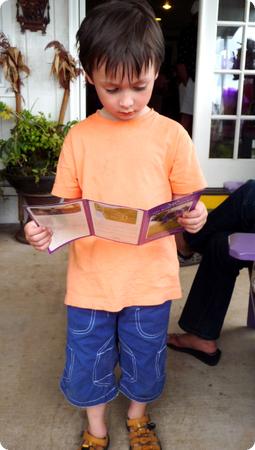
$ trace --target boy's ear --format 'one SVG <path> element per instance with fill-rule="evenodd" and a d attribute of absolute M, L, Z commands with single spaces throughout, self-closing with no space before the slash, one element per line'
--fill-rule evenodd
<path fill-rule="evenodd" d="M 158 70 L 155 75 L 155 80 L 158 78 L 159 72 Z"/>
<path fill-rule="evenodd" d="M 89 77 L 86 73 L 85 76 L 85 80 L 87 84 L 87 82 L 93 85 L 94 83 L 91 77 Z"/>

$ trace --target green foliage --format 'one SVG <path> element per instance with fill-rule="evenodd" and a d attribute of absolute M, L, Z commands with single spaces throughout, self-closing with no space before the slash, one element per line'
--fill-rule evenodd
<path fill-rule="evenodd" d="M 0 158 L 4 166 L 3 174 L 18 175 L 26 176 L 33 175 L 37 182 L 41 176 L 46 176 L 55 174 L 59 154 L 65 137 L 69 129 L 76 121 L 69 122 L 63 126 L 55 121 L 51 120 L 50 116 L 46 117 L 44 113 L 33 114 L 28 110 L 24 110 L 16 116 L 16 123 L 12 130 L 9 138 L 5 140 L 0 139 Z"/>
<path fill-rule="evenodd" d="M 0 118 L 4 120 L 10 120 L 13 116 L 14 113 L 12 109 L 4 103 L 0 101 Z"/>

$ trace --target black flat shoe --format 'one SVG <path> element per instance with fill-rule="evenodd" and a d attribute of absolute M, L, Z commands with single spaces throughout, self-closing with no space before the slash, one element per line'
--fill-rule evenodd
<path fill-rule="evenodd" d="M 218 363 L 221 357 L 221 351 L 222 350 L 218 349 L 213 353 L 208 353 L 190 348 L 186 347 L 179 347 L 173 344 L 167 344 L 168 347 L 178 352 L 186 353 L 191 355 L 193 356 L 204 363 L 210 366 L 216 366 Z"/>

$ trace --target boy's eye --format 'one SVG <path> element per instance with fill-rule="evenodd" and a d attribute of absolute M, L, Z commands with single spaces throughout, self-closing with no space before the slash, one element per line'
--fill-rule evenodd
<path fill-rule="evenodd" d="M 137 86 L 133 88 L 135 91 L 142 91 L 146 89 L 146 86 Z"/>
<path fill-rule="evenodd" d="M 112 94 L 116 93 L 118 90 L 118 88 L 105 88 L 106 92 Z"/>
<path fill-rule="evenodd" d="M 105 88 L 106 92 L 112 94 L 116 93 L 120 90 L 119 89 L 118 87 L 115 87 L 111 88 Z M 134 86 L 132 89 L 135 91 L 142 91 L 146 89 L 146 85 L 142 85 L 144 86 Z"/>

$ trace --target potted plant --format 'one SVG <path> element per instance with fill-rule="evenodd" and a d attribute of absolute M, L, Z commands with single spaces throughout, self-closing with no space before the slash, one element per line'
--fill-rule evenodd
<path fill-rule="evenodd" d="M 42 194 L 50 192 L 54 179 L 56 167 L 60 151 L 65 137 L 69 129 L 75 121 L 62 125 L 48 117 L 42 113 L 34 114 L 30 111 L 25 109 L 19 113 L 12 111 L 4 103 L 0 102 L 0 114 L 7 114 L 8 111 L 15 121 L 14 127 L 10 131 L 10 137 L 4 140 L 0 139 L 0 157 L 3 167 L 1 171 L 1 176 L 6 179 L 16 190 L 26 194 Z"/>
<path fill-rule="evenodd" d="M 31 73 L 24 61 L 24 57 L 18 48 L 12 46 L 4 33 L 0 32 L 0 65 L 3 69 L 3 74 L 10 84 L 16 99 L 16 112 L 12 111 L 6 104 L 0 101 L 0 118 L 9 120 L 11 115 L 15 121 L 15 125 L 11 130 L 11 136 L 5 140 L 0 139 L 0 159 L 3 165 L 2 176 L 8 180 L 10 184 L 23 193 L 38 193 L 51 192 L 57 161 L 63 141 L 70 127 L 75 121 L 64 124 L 64 118 L 70 91 L 70 85 L 82 72 L 75 60 L 59 41 L 52 41 L 47 45 L 46 49 L 53 47 L 56 51 L 52 64 L 51 72 L 59 82 L 60 86 L 64 89 L 64 94 L 58 121 L 54 121 L 43 113 L 34 114 L 28 109 L 22 110 L 21 101 L 21 85 L 23 84 L 20 73 L 24 71 L 27 76 Z M 51 183 L 48 187 L 49 180 Z"/>
<path fill-rule="evenodd" d="M 13 127 L 10 131 L 10 137 L 6 139 L 0 139 L 0 160 L 2 167 L 0 171 L 1 178 L 7 180 L 11 186 L 15 188 L 18 194 L 19 204 L 19 213 L 20 229 L 16 235 L 17 240 L 26 244 L 23 228 L 28 216 L 24 213 L 24 206 L 28 205 L 48 203 L 56 203 L 56 198 L 50 195 L 54 181 L 57 163 L 63 141 L 69 129 L 76 121 L 69 122 L 64 125 L 62 125 L 41 113 L 34 114 L 30 111 L 25 109 L 19 113 L 14 112 L 4 103 L 0 102 L 0 118 L 7 119 L 13 118 L 15 122 Z"/>
<path fill-rule="evenodd" d="M 11 89 L 15 95 L 16 107 L 16 112 L 19 113 L 22 109 L 22 102 L 21 87 L 23 83 L 21 76 L 21 72 L 25 73 L 27 77 L 30 73 L 30 70 L 24 61 L 24 58 L 20 50 L 16 47 L 12 46 L 7 38 L 3 32 L 0 32 L 0 66 L 2 66 L 4 76 L 11 86 Z"/>
<path fill-rule="evenodd" d="M 63 123 L 66 110 L 70 94 L 70 88 L 71 82 L 75 80 L 79 75 L 83 73 L 83 70 L 77 66 L 77 62 L 73 57 L 65 48 L 60 42 L 55 40 L 47 44 L 45 50 L 53 47 L 55 52 L 51 68 L 51 74 L 55 77 L 58 82 L 60 87 L 63 88 L 64 92 L 58 120 L 60 124 Z"/>
<path fill-rule="evenodd" d="M 12 111 L 6 104 L 0 102 L 0 118 L 5 119 L 14 119 L 15 123 L 10 132 L 10 137 L 6 139 L 0 139 L 0 161 L 2 168 L 0 172 L 1 178 L 6 179 L 15 188 L 19 195 L 19 212 L 21 227 L 23 223 L 23 209 L 24 203 L 34 204 L 34 202 L 41 204 L 46 200 L 37 196 L 49 196 L 53 185 L 56 167 L 63 141 L 69 129 L 77 121 L 70 121 L 64 125 L 64 118 L 70 91 L 70 84 L 82 71 L 77 67 L 74 59 L 57 40 L 50 42 L 46 48 L 54 47 L 55 55 L 52 65 L 52 73 L 58 79 L 60 86 L 65 90 L 58 122 L 41 112 L 34 114 L 28 109 L 22 109 L 22 102 L 21 87 L 23 83 L 20 75 L 22 71 L 28 76 L 30 72 L 19 49 L 12 47 L 4 33 L 0 32 L 0 65 L 3 69 L 3 74 L 10 84 L 16 100 L 16 111 Z M 46 201 L 55 201 L 47 197 Z"/>

